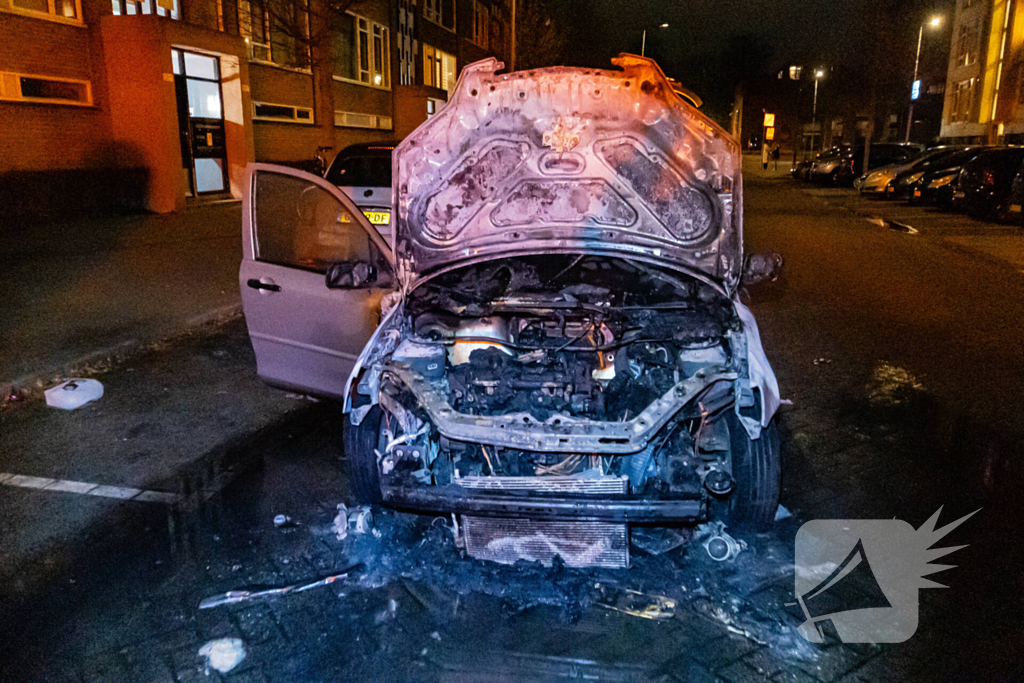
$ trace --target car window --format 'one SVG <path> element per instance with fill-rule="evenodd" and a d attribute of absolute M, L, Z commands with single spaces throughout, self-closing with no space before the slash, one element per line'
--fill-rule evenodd
<path fill-rule="evenodd" d="M 300 178 L 272 172 L 260 171 L 256 175 L 255 232 L 255 252 L 257 260 L 324 273 L 333 262 L 365 261 L 387 269 L 387 264 L 361 225 L 354 220 L 352 214 L 329 192 Z"/>
<path fill-rule="evenodd" d="M 391 174 L 392 170 L 390 156 L 373 155 L 362 155 L 344 156 L 339 155 L 326 174 L 326 179 L 334 185 L 347 186 L 390 187 L 392 183 Z"/>

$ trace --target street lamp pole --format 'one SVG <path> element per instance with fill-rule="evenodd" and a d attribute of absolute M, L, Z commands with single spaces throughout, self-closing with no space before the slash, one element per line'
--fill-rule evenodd
<path fill-rule="evenodd" d="M 645 56 L 646 34 L 646 27 L 642 34 L 642 42 L 641 57 Z M 666 23 L 659 24 L 659 28 L 668 28 L 670 24 Z"/>
<path fill-rule="evenodd" d="M 814 75 L 814 91 L 812 109 L 811 147 L 812 152 L 815 147 L 814 139 L 815 137 L 816 115 L 816 109 L 817 105 L 819 80 L 824 74 L 823 70 L 817 69 Z"/>
<path fill-rule="evenodd" d="M 919 65 L 920 55 L 923 38 L 923 32 L 925 25 L 921 24 L 919 28 L 919 33 L 915 57 L 914 75 L 913 76 L 912 85 L 918 81 Z M 905 142 L 910 142 L 911 131 L 913 120 L 914 105 L 915 101 L 912 96 L 909 107 L 906 131 Z M 934 17 L 928 22 L 931 27 L 936 28 L 942 23 L 942 17 Z"/>

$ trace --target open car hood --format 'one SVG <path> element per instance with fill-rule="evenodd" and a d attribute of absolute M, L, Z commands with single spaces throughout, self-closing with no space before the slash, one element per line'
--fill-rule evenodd
<path fill-rule="evenodd" d="M 732 295 L 742 271 L 742 198 L 740 146 L 723 130 L 676 93 L 654 60 L 624 54 L 613 61 L 622 71 L 558 67 L 497 75 L 504 65 L 493 58 L 465 66 L 449 103 L 397 146 L 393 156 L 396 218 L 394 249 L 399 278 L 407 288 L 436 273 L 473 262 L 517 254 L 582 252 L 625 256 L 690 271 Z"/>

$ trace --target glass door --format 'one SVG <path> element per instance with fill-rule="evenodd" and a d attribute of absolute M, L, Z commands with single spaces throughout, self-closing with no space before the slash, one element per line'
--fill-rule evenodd
<path fill-rule="evenodd" d="M 175 81 L 186 195 L 196 195 L 223 192 L 227 189 L 227 167 L 223 105 L 218 58 L 177 49 L 172 49 L 172 58 Z"/>

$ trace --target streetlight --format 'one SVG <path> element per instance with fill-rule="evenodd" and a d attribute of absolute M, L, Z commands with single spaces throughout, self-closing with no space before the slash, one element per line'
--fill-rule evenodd
<path fill-rule="evenodd" d="M 646 29 L 643 30 L 641 56 L 645 56 L 646 31 Z M 669 23 L 663 23 L 658 26 L 663 29 L 669 27 Z"/>
<path fill-rule="evenodd" d="M 814 91 L 812 109 L 812 117 L 811 140 L 810 146 L 812 151 L 815 147 L 814 139 L 815 135 L 816 119 L 816 112 L 819 80 L 824 76 L 824 70 L 820 69 L 816 69 L 814 75 Z"/>
<path fill-rule="evenodd" d="M 912 82 L 912 89 L 918 81 L 918 76 L 919 62 L 925 24 L 922 24 L 919 28 L 919 33 L 915 57 L 915 61 L 914 74 Z M 911 129 L 913 121 L 913 115 L 915 98 L 912 92 L 912 97 L 910 102 L 907 123 L 905 142 L 910 142 Z M 943 17 L 939 16 L 934 16 L 927 22 L 929 27 L 933 28 L 937 28 L 942 25 Z"/>

